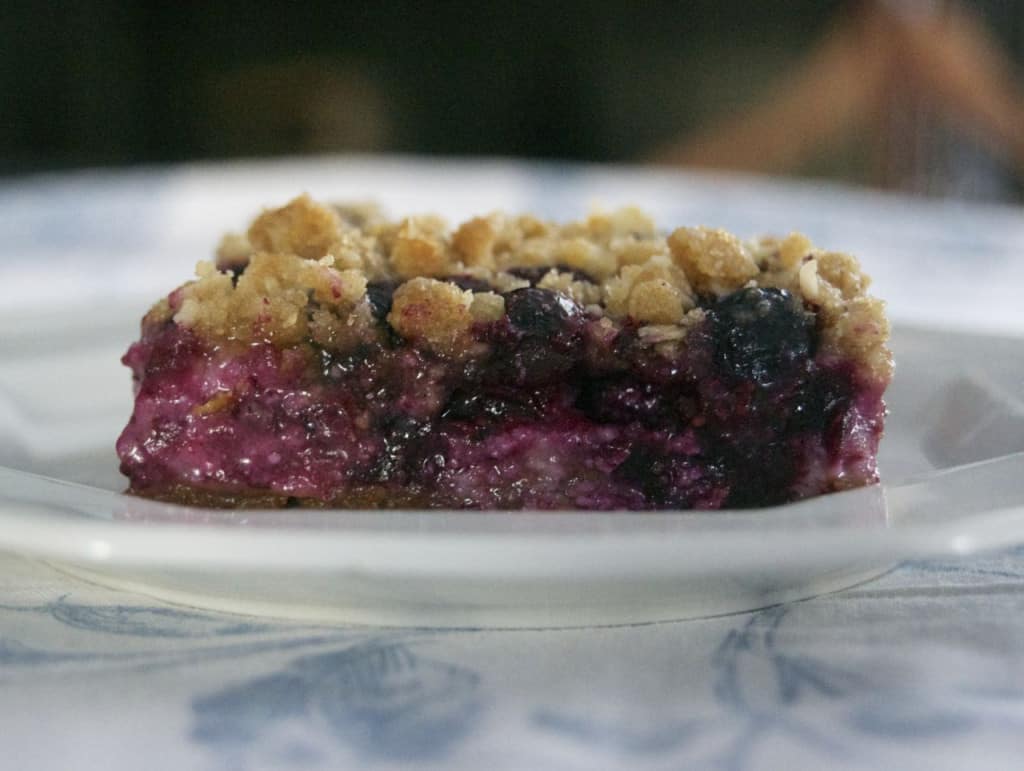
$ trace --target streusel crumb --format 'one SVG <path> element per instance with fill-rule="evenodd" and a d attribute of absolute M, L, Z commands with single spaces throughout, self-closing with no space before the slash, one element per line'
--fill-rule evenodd
<path fill-rule="evenodd" d="M 700 292 L 710 292 L 721 295 L 736 290 L 758 274 L 758 269 L 750 253 L 737 237 L 723 230 L 702 227 L 676 229 L 669 237 L 668 242 L 673 258 L 686 274 L 691 284 Z"/>
<path fill-rule="evenodd" d="M 302 341 L 309 334 L 310 304 L 314 300 L 317 308 L 343 314 L 349 314 L 364 297 L 367 283 L 363 272 L 354 270 L 339 271 L 330 266 L 330 257 L 320 261 L 307 260 L 292 254 L 258 253 L 251 258 L 243 274 L 235 280 L 229 273 L 216 271 L 212 263 L 200 263 L 197 267 L 197 280 L 187 284 L 177 293 L 174 321 L 193 328 L 203 336 L 235 340 L 246 343 L 266 339 L 282 345 L 292 345 Z"/>
<path fill-rule="evenodd" d="M 406 219 L 401 223 L 391 249 L 391 265 L 398 278 L 409 279 L 420 276 L 437 277 L 449 274 L 452 260 L 449 249 L 445 223 L 437 217 L 416 217 Z"/>
<path fill-rule="evenodd" d="M 309 259 L 317 259 L 329 253 L 341 236 L 339 214 L 332 208 L 315 203 L 306 195 L 302 195 L 283 207 L 265 212 L 255 219 L 248 231 L 248 240 L 256 251 L 291 253 Z"/>
<path fill-rule="evenodd" d="M 889 330 L 882 303 L 866 294 L 871 281 L 851 255 L 819 250 L 802 234 L 744 242 L 721 229 L 682 226 L 665 238 L 646 215 L 634 208 L 595 214 L 580 222 L 558 224 L 527 215 L 514 217 L 498 213 L 472 218 L 451 230 L 437 217 L 421 216 L 391 222 L 372 206 L 322 205 L 304 194 L 286 205 L 260 214 L 244 235 L 228 234 L 217 249 L 216 264 L 201 263 L 195 279 L 150 311 L 150 320 L 171 318 L 207 337 L 248 342 L 264 339 L 286 347 L 309 339 L 334 351 L 354 348 L 362 340 L 380 338 L 385 321 L 402 339 L 417 340 L 442 355 L 462 356 L 474 347 L 473 325 L 499 322 L 505 312 L 505 295 L 532 286 L 565 296 L 590 315 L 638 325 L 641 339 L 672 353 L 703 314 L 707 303 L 751 285 L 787 290 L 815 314 L 822 347 L 861 362 L 881 380 L 891 376 L 891 358 L 886 346 Z M 385 316 L 375 314 L 366 289 L 370 284 L 390 287 L 391 304 Z"/>
<path fill-rule="evenodd" d="M 417 277 L 402 284 L 394 293 L 392 309 L 387 320 L 398 334 L 408 339 L 422 341 L 429 347 L 441 353 L 456 354 L 463 348 L 474 319 L 471 311 L 474 295 L 471 291 L 461 290 L 453 284 L 429 278 Z"/>
<path fill-rule="evenodd" d="M 685 312 L 695 306 L 694 296 L 684 273 L 665 256 L 659 255 L 651 258 L 641 265 L 624 265 L 616 276 L 605 282 L 604 291 L 607 310 L 612 315 L 618 317 L 630 317 L 642 323 L 657 324 L 678 324 Z"/>
<path fill-rule="evenodd" d="M 494 268 L 494 247 L 499 229 L 496 222 L 496 216 L 490 217 L 476 217 L 460 225 L 453 235 L 452 244 L 456 254 L 467 266 L 490 268 Z"/>

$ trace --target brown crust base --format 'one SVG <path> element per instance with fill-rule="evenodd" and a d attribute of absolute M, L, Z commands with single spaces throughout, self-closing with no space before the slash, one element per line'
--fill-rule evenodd
<path fill-rule="evenodd" d="M 431 508 L 426 498 L 411 491 L 397 491 L 381 486 L 364 486 L 349 490 L 344 496 L 328 500 L 299 496 L 284 496 L 262 491 L 242 492 L 230 492 L 198 489 L 182 485 L 173 485 L 165 487 L 143 490 L 126 490 L 127 494 L 161 502 L 193 507 L 220 509 L 276 509 L 299 508 L 340 509 L 416 509 Z"/>

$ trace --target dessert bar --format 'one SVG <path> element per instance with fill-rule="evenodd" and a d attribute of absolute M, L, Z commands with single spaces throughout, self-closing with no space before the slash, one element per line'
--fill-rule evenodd
<path fill-rule="evenodd" d="M 816 248 L 802 235 L 744 241 L 722 230 L 694 226 L 662 231 L 636 208 L 596 214 L 580 222 L 557 224 L 531 216 L 483 215 L 451 228 L 431 215 L 391 221 L 373 207 L 332 207 L 303 196 L 257 217 L 246 233 L 225 236 L 214 261 L 198 263 L 197 277 L 174 290 L 143 317 L 140 340 L 123 357 L 134 376 L 136 405 L 116 447 L 133 494 L 194 505 L 272 507 L 643 510 L 760 507 L 873 483 L 892 365 L 883 303 L 867 293 L 869 280 L 853 257 Z"/>

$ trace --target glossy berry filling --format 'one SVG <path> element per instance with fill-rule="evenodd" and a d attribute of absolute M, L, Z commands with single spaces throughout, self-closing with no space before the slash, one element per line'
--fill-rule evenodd
<path fill-rule="evenodd" d="M 513 509 L 709 509 L 771 505 L 876 481 L 875 457 L 884 419 L 883 387 L 853 362 L 819 351 L 815 317 L 784 290 L 750 287 L 720 299 L 702 298 L 704 317 L 673 350 L 657 349 L 630 323 L 610 325 L 561 294 L 532 286 L 505 294 L 505 317 L 472 330 L 481 351 L 466 359 L 444 358 L 391 335 L 341 356 L 309 344 L 280 349 L 268 343 L 214 345 L 172 321 L 150 324 L 124 358 L 136 380 L 135 412 L 117 444 L 123 470 L 136 494 L 210 505 L 320 505 L 342 507 Z M 392 284 L 370 284 L 367 293 L 374 318 L 383 319 L 391 307 Z"/>

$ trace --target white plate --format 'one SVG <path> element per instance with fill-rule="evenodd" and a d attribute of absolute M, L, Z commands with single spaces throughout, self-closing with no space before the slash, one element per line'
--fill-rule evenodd
<path fill-rule="evenodd" d="M 116 360 L 136 328 L 137 309 L 113 310 L 93 316 L 88 335 L 70 339 L 74 319 L 53 317 L 21 327 L 8 320 L 0 344 L 0 433 L 0 547 L 50 561 L 77 575 L 186 604 L 285 617 L 381 624 L 445 626 L 558 626 L 656 621 L 739 611 L 834 590 L 868 578 L 907 558 L 968 553 L 1024 541 L 1024 453 L 1024 413 L 1018 399 L 1024 373 L 1017 339 L 900 328 L 893 339 L 899 368 L 888 398 L 891 413 L 881 455 L 884 485 L 764 510 L 740 512 L 639 514 L 406 512 L 228 512 L 171 506 L 124 496 L 112 443 L 130 411 L 129 376 Z"/>

